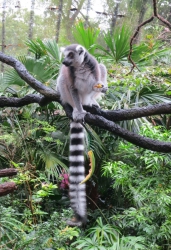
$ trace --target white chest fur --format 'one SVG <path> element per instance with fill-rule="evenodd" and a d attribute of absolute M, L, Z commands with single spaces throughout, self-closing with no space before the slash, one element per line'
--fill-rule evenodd
<path fill-rule="evenodd" d="M 87 94 L 85 93 L 91 93 L 93 89 L 93 87 L 95 83 L 95 79 L 93 75 L 90 70 L 86 70 L 85 72 L 85 68 L 83 71 L 80 67 L 80 69 L 76 70 L 75 75 L 75 86 L 77 86 L 78 91 L 81 93 Z"/>

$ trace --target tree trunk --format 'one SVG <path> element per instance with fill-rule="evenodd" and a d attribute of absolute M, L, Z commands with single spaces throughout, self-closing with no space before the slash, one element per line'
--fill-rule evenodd
<path fill-rule="evenodd" d="M 67 33 L 67 37 L 71 42 L 73 37 L 72 34 L 72 27 L 74 24 L 77 17 L 80 13 L 82 7 L 85 1 L 86 0 L 82 0 L 76 1 L 71 0 L 69 1 L 68 2 L 67 8 L 68 10 L 66 13 L 68 14 L 64 15 L 64 17 L 65 25 Z M 73 14 L 72 14 L 70 10 L 72 9 L 72 6 L 76 7 L 75 8 L 75 10 Z M 74 1 L 74 5 L 73 3 Z"/>
<path fill-rule="evenodd" d="M 7 182 L 0 185 L 0 196 L 4 196 L 8 194 L 13 192 L 13 191 L 17 189 L 17 187 L 15 183 L 13 182 Z"/>
<path fill-rule="evenodd" d="M 116 23 L 119 10 L 119 6 L 121 2 L 122 1 L 118 1 L 116 4 L 115 9 L 114 7 L 114 11 L 112 17 L 110 30 L 111 36 L 113 34 Z"/>
<path fill-rule="evenodd" d="M 18 170 L 13 168 L 8 168 L 0 170 L 0 177 L 12 176 L 17 175 Z"/>
<path fill-rule="evenodd" d="M 34 18 L 34 14 L 35 0 L 31 0 L 31 8 L 30 15 L 29 28 L 28 39 L 32 40 L 31 39 L 33 38 L 33 32 Z"/>
<path fill-rule="evenodd" d="M 3 7 L 2 5 L 3 10 L 2 15 L 2 45 L 1 50 L 3 54 L 5 51 L 5 46 L 6 48 L 5 41 L 5 26 L 6 12 L 6 0 L 3 1 Z M 4 63 L 1 63 L 1 72 L 4 72 Z"/>
<path fill-rule="evenodd" d="M 143 0 L 141 9 L 139 13 L 138 26 L 143 22 L 144 18 L 147 8 L 147 4 L 148 0 Z M 140 42 L 141 38 L 141 33 L 139 32 L 134 43 L 136 44 Z"/>
<path fill-rule="evenodd" d="M 91 4 L 91 0 L 87 0 L 87 6 L 86 13 L 85 24 L 85 28 L 88 28 L 89 15 Z"/>
<path fill-rule="evenodd" d="M 171 24 L 171 4 L 170 6 L 168 15 L 167 19 Z"/>
<path fill-rule="evenodd" d="M 62 16 L 63 4 L 63 0 L 60 0 L 59 3 L 58 14 L 57 18 L 56 33 L 56 37 L 55 38 L 57 44 L 59 40 L 59 36 L 61 24 Z"/>

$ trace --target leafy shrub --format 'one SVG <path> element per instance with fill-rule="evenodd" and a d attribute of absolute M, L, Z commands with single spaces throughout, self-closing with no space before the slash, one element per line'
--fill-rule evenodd
<path fill-rule="evenodd" d="M 129 143 L 120 142 L 118 152 L 116 156 L 118 160 L 104 164 L 103 170 L 103 174 L 111 178 L 112 180 L 112 187 L 116 197 L 118 196 L 124 197 L 122 204 L 115 202 L 116 210 L 117 212 L 112 217 L 113 224 L 120 229 L 121 233 L 125 235 L 130 234 L 134 236 L 143 236 L 150 249 L 158 249 L 158 247 L 163 247 L 160 249 L 169 249 L 164 247 L 168 247 L 170 243 L 171 233 L 171 224 L 170 220 L 171 208 L 171 185 L 170 180 L 171 176 L 170 171 L 170 154 L 159 153 L 148 150 L 141 149 Z M 147 127 L 145 126 L 142 130 L 142 135 L 165 141 L 169 139 L 171 135 L 170 131 L 166 131 L 160 128 Z"/>

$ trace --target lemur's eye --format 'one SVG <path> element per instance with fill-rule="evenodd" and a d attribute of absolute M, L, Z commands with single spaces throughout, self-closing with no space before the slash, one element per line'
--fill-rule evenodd
<path fill-rule="evenodd" d="M 74 53 L 70 52 L 68 55 L 69 58 L 72 59 L 74 58 Z"/>

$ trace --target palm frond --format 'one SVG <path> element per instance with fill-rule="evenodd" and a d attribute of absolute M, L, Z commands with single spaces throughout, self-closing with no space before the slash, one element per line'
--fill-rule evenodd
<path fill-rule="evenodd" d="M 58 45 L 55 40 L 45 40 L 44 44 L 45 46 L 46 51 L 47 49 L 48 54 L 52 56 L 57 62 L 61 62 L 62 56 L 62 52 L 61 54 L 60 49 Z"/>
<path fill-rule="evenodd" d="M 55 178 L 59 177 L 59 176 L 62 172 L 63 169 L 65 169 L 65 171 L 68 171 L 68 167 L 53 153 L 49 151 L 43 151 L 40 156 L 43 161 L 45 164 L 45 170 L 47 173 L 49 178 L 54 178 L 55 176 Z"/>
<path fill-rule="evenodd" d="M 86 151 L 92 150 L 94 153 L 94 155 L 100 159 L 101 159 L 103 155 L 105 152 L 105 150 L 102 142 L 100 138 L 94 130 L 87 124 L 85 126 L 87 131 L 86 138 L 86 147 L 87 147 Z"/>
<path fill-rule="evenodd" d="M 130 35 L 131 35 L 130 31 L 126 25 L 123 25 L 122 28 L 118 27 L 114 32 L 112 35 L 108 32 L 104 34 L 104 40 L 106 44 L 107 48 L 108 49 L 103 48 L 102 46 L 98 45 L 97 48 L 105 53 L 103 56 L 104 58 L 107 57 L 113 60 L 117 63 L 124 60 L 127 60 L 127 58 L 129 51 L 129 45 Z"/>
<path fill-rule="evenodd" d="M 85 28 L 83 22 L 81 21 L 79 21 L 78 24 L 76 24 L 73 31 L 73 35 L 76 41 L 80 44 L 84 46 L 90 53 L 94 55 L 96 47 L 95 45 L 100 32 L 100 29 L 96 28 L 92 28 L 92 27 Z"/>
<path fill-rule="evenodd" d="M 33 40 L 28 40 L 24 43 L 28 46 L 30 52 L 32 52 L 36 57 L 38 59 L 43 56 L 47 55 L 46 47 L 42 40 L 38 38 L 39 39 Z"/>

